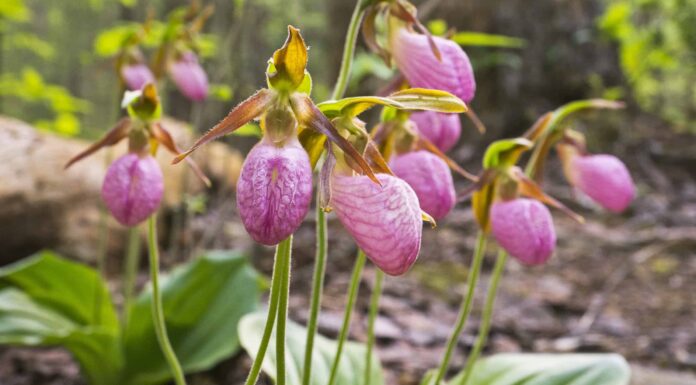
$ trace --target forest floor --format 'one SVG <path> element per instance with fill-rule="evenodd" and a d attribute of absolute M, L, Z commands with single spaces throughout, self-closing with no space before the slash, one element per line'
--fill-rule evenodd
<path fill-rule="evenodd" d="M 510 260 L 501 285 L 486 354 L 501 352 L 616 352 L 626 357 L 633 367 L 633 385 L 696 384 L 696 228 L 696 151 L 677 138 L 643 151 L 637 143 L 633 149 L 629 146 L 627 161 L 639 186 L 639 196 L 628 212 L 618 216 L 597 210 L 584 199 L 575 199 L 556 173 L 549 176 L 548 190 L 586 217 L 587 223 L 581 226 L 554 210 L 554 217 L 559 239 L 556 253 L 549 263 L 532 269 Z M 413 270 L 403 277 L 386 279 L 376 328 L 378 354 L 386 370 L 388 384 L 417 384 L 424 371 L 437 366 L 464 291 L 467 272 L 476 235 L 476 227 L 467 205 L 461 205 L 434 229 L 425 229 L 421 254 Z M 58 349 L 0 349 L 0 385 L 50 384 L 55 385 L 82 384 L 78 368 L 66 353 Z M 334 217 L 329 224 L 330 244 L 325 293 L 319 327 L 321 334 L 334 338 L 339 330 L 355 247 Z M 251 245 L 237 221 L 233 202 L 229 199 L 223 203 L 212 202 L 210 213 L 190 222 L 193 236 L 202 236 L 222 218 L 232 219 L 210 243 L 216 247 L 252 246 L 255 265 L 266 274 L 270 272 L 272 250 Z M 313 264 L 314 222 L 311 214 L 296 236 L 290 307 L 290 318 L 301 323 L 306 322 Z M 495 250 L 492 245 L 487 255 L 473 314 L 461 338 L 452 363 L 453 370 L 460 370 L 474 339 Z M 250 360 L 242 353 L 209 371 L 191 376 L 191 384 L 237 384 L 243 382 Z M 375 270 L 369 263 L 364 273 L 350 335 L 352 339 L 365 341 L 368 300 Z M 685 149 L 680 153 L 663 151 L 673 145 Z"/>

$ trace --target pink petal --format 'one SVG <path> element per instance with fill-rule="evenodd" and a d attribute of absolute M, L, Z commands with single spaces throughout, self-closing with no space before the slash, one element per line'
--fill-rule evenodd
<path fill-rule="evenodd" d="M 150 155 L 141 156 L 132 152 L 121 157 L 112 163 L 106 173 L 101 191 L 102 198 L 112 215 L 122 224 L 126 226 L 134 226 L 145 220 L 157 210 L 161 201 L 164 189 L 162 172 L 156 160 Z"/>
<path fill-rule="evenodd" d="M 612 155 L 601 154 L 599 155 L 577 156 L 572 159 L 571 170 L 573 177 L 573 184 L 596 202 L 612 212 L 620 212 L 626 209 L 635 197 L 635 186 L 628 170 L 622 161 Z"/>
<path fill-rule="evenodd" d="M 541 264 L 547 261 L 555 250 L 556 236 L 552 218 L 548 208 L 538 201 L 530 199 L 519 198 L 508 201 L 495 202 L 491 209 L 491 229 L 494 237 L 501 247 L 522 263 L 530 265 Z"/>
<path fill-rule="evenodd" d="M 395 175 L 408 183 L 415 191 L 422 209 L 434 218 L 439 220 L 446 216 L 454 207 L 456 196 L 452 175 L 446 163 L 434 154 L 422 150 L 395 156 L 391 159 L 389 165 Z"/>
<path fill-rule="evenodd" d="M 467 103 L 474 98 L 476 87 L 473 69 L 467 55 L 458 44 L 450 40 L 439 37 L 432 37 L 441 54 L 442 61 L 438 61 L 430 47 L 427 36 L 411 32 L 403 28 L 393 34 L 391 52 L 397 66 L 412 87 L 435 89 L 447 91 L 457 96 Z"/>
<path fill-rule="evenodd" d="M 135 64 L 130 64 L 126 65 L 121 68 L 121 75 L 126 85 L 129 90 L 140 90 L 146 84 L 155 82 L 154 76 L 148 66 L 142 63 L 137 63 Z"/>
<path fill-rule="evenodd" d="M 347 176 L 334 173 L 331 186 L 332 192 L 330 202 L 339 219 L 355 240 L 358 245 L 375 264 L 386 273 L 392 275 L 403 275 L 414 263 L 419 253 L 422 233 L 422 224 L 421 213 L 416 194 L 403 180 L 386 174 L 376 174 L 382 186 L 377 185 L 366 176 Z"/>
<path fill-rule="evenodd" d="M 410 118 L 416 125 L 420 134 L 431 142 L 442 151 L 446 152 L 453 148 L 459 140 L 461 132 L 461 122 L 457 114 L 448 114 L 429 111 L 416 112 L 411 114 Z"/>
<path fill-rule="evenodd" d="M 180 59 L 169 66 L 169 73 L 172 79 L 182 94 L 191 100 L 196 101 L 200 101 L 206 99 L 208 92 L 208 78 L 206 73 L 199 63 L 196 55 L 192 52 L 186 52 Z"/>
<path fill-rule="evenodd" d="M 253 239 L 262 244 L 275 245 L 293 233 L 300 225 L 308 210 L 312 195 L 312 172 L 308 156 L 297 140 L 297 138 L 279 147 L 265 140 L 257 144 L 248 155 L 244 163 L 237 185 L 237 206 L 244 226 Z"/>

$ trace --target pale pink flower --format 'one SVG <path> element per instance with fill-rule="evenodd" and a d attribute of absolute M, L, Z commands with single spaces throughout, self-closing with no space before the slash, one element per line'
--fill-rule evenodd
<path fill-rule="evenodd" d="M 498 244 L 510 254 L 524 264 L 532 265 L 541 264 L 547 261 L 553 253 L 556 243 L 556 236 L 552 218 L 548 208 L 538 201 L 524 198 L 519 198 L 511 200 L 495 202 L 491 208 L 490 216 L 492 233 Z"/>
<path fill-rule="evenodd" d="M 458 114 L 448 114 L 429 111 L 416 112 L 411 114 L 410 119 L 416 124 L 418 132 L 425 138 L 439 148 L 442 152 L 446 152 L 452 149 L 459 140 L 461 132 L 461 123 Z"/>
<path fill-rule="evenodd" d="M 102 198 L 110 212 L 121 224 L 131 227 L 141 223 L 157 210 L 162 199 L 164 186 L 162 172 L 156 160 L 151 155 L 141 155 L 134 153 L 128 153 L 112 163 L 106 173 L 101 192 Z"/>
<path fill-rule="evenodd" d="M 635 197 L 635 186 L 629 172 L 623 162 L 613 155 L 600 154 L 596 155 L 576 156 L 571 159 L 570 173 L 572 178 L 571 183 L 599 204 L 612 212 L 620 212 L 626 209 Z"/>
<path fill-rule="evenodd" d="M 199 63 L 196 55 L 193 52 L 189 51 L 182 55 L 179 59 L 170 64 L 169 69 L 169 74 L 172 79 L 181 93 L 189 99 L 195 101 L 201 101 L 207 98 L 209 85 L 207 74 Z"/>
<path fill-rule="evenodd" d="M 147 65 L 143 63 L 136 63 L 132 64 L 127 64 L 121 67 L 121 75 L 126 87 L 130 90 L 140 90 L 145 85 L 149 83 L 155 83 L 155 79 L 153 74 Z"/>

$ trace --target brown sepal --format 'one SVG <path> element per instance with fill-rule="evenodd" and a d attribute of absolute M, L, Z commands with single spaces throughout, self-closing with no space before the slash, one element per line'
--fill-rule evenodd
<path fill-rule="evenodd" d="M 66 169 L 75 163 L 91 155 L 95 152 L 104 147 L 113 145 L 117 143 L 121 140 L 127 137 L 132 123 L 129 117 L 124 117 L 118 121 L 115 126 L 111 129 L 100 139 L 78 154 L 68 161 L 64 168 Z"/>
<path fill-rule="evenodd" d="M 169 151 L 175 155 L 180 153 L 181 151 L 176 144 L 168 130 L 166 130 L 158 121 L 150 126 L 150 130 L 153 137 Z M 197 164 L 192 158 L 188 157 L 185 159 L 196 176 L 208 187 L 212 186 L 210 179 L 206 176 Z"/>

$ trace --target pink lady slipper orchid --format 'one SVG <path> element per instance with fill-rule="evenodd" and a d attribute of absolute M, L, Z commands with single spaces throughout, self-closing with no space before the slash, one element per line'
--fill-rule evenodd
<path fill-rule="evenodd" d="M 468 57 L 464 51 L 456 42 L 440 37 L 432 37 L 412 31 L 409 27 L 396 27 L 391 33 L 389 51 L 396 65 L 411 86 L 416 87 L 443 90 L 451 93 L 468 103 L 475 97 L 476 85 L 473 70 Z M 431 38 L 440 53 L 440 61 L 430 44 Z"/>
<path fill-rule="evenodd" d="M 155 78 L 152 72 L 146 64 L 142 63 L 135 63 L 131 64 L 127 64 L 121 67 L 120 74 L 128 90 L 141 90 L 146 84 L 155 82 Z"/>
<path fill-rule="evenodd" d="M 395 175 L 407 182 L 417 195 L 420 206 L 425 212 L 437 220 L 442 219 L 452 210 L 456 202 L 456 195 L 452 175 L 447 164 L 436 155 L 424 150 L 418 150 L 394 156 L 390 161 L 389 165 Z"/>
<path fill-rule="evenodd" d="M 461 133 L 461 123 L 458 114 L 453 114 L 441 113 L 430 111 L 423 111 L 421 112 L 415 112 L 411 114 L 410 119 L 416 124 L 418 132 L 437 147 L 443 152 L 447 152 L 453 148 L 459 140 Z"/>
<path fill-rule="evenodd" d="M 237 185 L 237 205 L 244 226 L 253 239 L 262 244 L 275 245 L 293 233 L 299 226 L 307 213 L 312 197 L 312 171 L 307 153 L 302 147 L 296 137 L 292 137 L 286 145 L 278 146 L 265 138 L 252 149 L 245 161 Z"/>
<path fill-rule="evenodd" d="M 388 275 L 401 275 L 408 271 L 415 261 L 420 250 L 422 227 L 421 211 L 416 194 L 408 184 L 399 178 L 385 174 L 376 174 L 381 186 L 366 176 L 351 176 L 335 171 L 331 179 L 331 194 L 329 202 L 341 222 L 370 260 Z"/>
<path fill-rule="evenodd" d="M 118 222 L 125 226 L 135 226 L 145 220 L 158 209 L 163 195 L 164 185 L 162 172 L 155 158 L 148 154 L 127 153 L 112 163 L 106 173 L 101 192 L 102 198 L 110 212 Z"/>
<path fill-rule="evenodd" d="M 500 246 L 521 262 L 528 265 L 542 264 L 548 260 L 554 251 L 556 243 L 556 235 L 551 215 L 547 207 L 537 200 L 522 198 L 517 198 L 511 200 L 494 202 L 491 208 L 490 217 L 492 234 Z"/>
<path fill-rule="evenodd" d="M 199 63 L 197 56 L 191 51 L 186 51 L 179 58 L 169 65 L 169 74 L 172 79 L 182 94 L 192 101 L 201 101 L 207 98 L 209 85 L 207 74 Z"/>
<path fill-rule="evenodd" d="M 635 186 L 628 170 L 623 162 L 613 155 L 601 154 L 597 155 L 574 155 L 570 161 L 569 173 L 571 183 L 596 202 L 605 208 L 613 212 L 620 212 L 626 209 L 635 197 Z"/>

